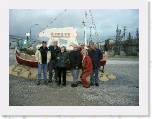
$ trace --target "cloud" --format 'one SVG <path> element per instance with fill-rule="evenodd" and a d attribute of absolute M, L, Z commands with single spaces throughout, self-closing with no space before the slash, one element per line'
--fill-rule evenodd
<path fill-rule="evenodd" d="M 83 38 L 83 27 L 82 23 L 84 16 L 84 14 L 85 10 L 67 10 L 66 12 L 62 12 L 65 10 L 56 9 L 58 10 L 48 10 L 50 9 L 45 10 L 37 9 L 33 10 L 29 9 L 30 10 L 18 9 L 11 9 L 9 13 L 10 17 L 9 26 L 10 29 L 9 32 L 11 35 L 19 35 L 24 36 L 25 32 L 29 32 L 30 26 L 37 23 L 40 26 L 36 26 L 32 28 L 32 36 L 35 38 L 40 31 L 48 25 L 51 27 L 61 27 L 72 26 L 76 28 L 77 30 L 78 35 L 77 39 L 81 41 Z M 103 10 L 98 9 L 96 10 L 92 10 L 93 15 L 97 30 L 99 33 L 102 40 L 104 40 L 109 37 L 111 37 L 115 35 L 115 30 L 118 23 L 121 29 L 125 26 L 127 27 L 127 32 L 129 32 L 134 33 L 138 27 L 139 25 L 139 11 L 136 9 L 125 9 L 127 10 L 121 9 L 115 10 L 111 9 L 107 9 Z M 88 14 L 88 19 L 89 23 L 88 24 L 88 28 L 91 23 L 89 12 L 87 12 Z M 52 25 L 51 22 L 53 18 L 54 18 L 57 17 L 57 19 Z M 88 35 L 89 33 L 89 27 L 88 29 Z"/>

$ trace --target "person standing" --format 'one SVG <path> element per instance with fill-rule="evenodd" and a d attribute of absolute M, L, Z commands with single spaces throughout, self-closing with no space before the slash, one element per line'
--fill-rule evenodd
<path fill-rule="evenodd" d="M 81 64 L 82 60 L 82 56 L 80 52 L 80 51 L 76 45 L 74 46 L 72 47 L 74 47 L 73 51 L 70 52 L 69 57 L 70 64 L 71 68 L 71 72 L 73 79 L 73 83 L 70 85 L 73 87 L 77 87 L 78 83 L 79 73 L 79 67 L 80 69 L 82 62 Z"/>
<path fill-rule="evenodd" d="M 90 78 L 90 86 L 96 85 L 94 86 L 99 86 L 99 79 L 98 74 L 100 66 L 100 60 L 102 59 L 103 55 L 100 49 L 98 49 L 94 43 L 92 43 L 90 44 L 89 55 L 92 61 L 93 67 L 93 71 Z"/>
<path fill-rule="evenodd" d="M 92 62 L 90 56 L 89 58 L 88 53 L 86 49 L 83 49 L 81 52 L 83 56 L 82 63 L 82 73 L 80 77 L 83 85 L 83 87 L 88 88 L 89 88 L 89 84 L 87 80 L 87 78 L 91 75 L 93 66 L 92 67 Z"/>
<path fill-rule="evenodd" d="M 43 73 L 44 83 L 47 84 L 47 64 L 50 60 L 51 58 L 51 54 L 52 53 L 48 52 L 48 48 L 47 48 L 45 40 L 44 42 L 43 40 L 42 45 L 41 47 L 37 49 L 36 54 L 35 52 L 36 59 L 38 62 L 38 80 L 37 85 L 40 85 L 41 75 L 43 69 Z"/>
<path fill-rule="evenodd" d="M 59 42 L 55 41 L 54 40 L 53 45 L 49 46 L 49 50 L 51 53 L 51 59 L 49 63 L 48 64 L 49 77 L 49 81 L 47 82 L 51 83 L 52 81 L 53 73 L 53 69 L 55 73 L 55 80 L 57 83 L 57 74 L 58 76 L 57 72 L 58 73 L 56 64 L 57 62 L 57 56 L 60 52 L 60 48 L 58 47 L 58 43 Z"/>
<path fill-rule="evenodd" d="M 66 68 L 68 61 L 68 55 L 66 51 L 66 49 L 63 45 L 63 47 L 61 47 L 61 51 L 60 52 L 57 56 L 57 63 L 58 77 L 59 78 L 58 83 L 59 87 L 61 84 L 61 76 L 62 78 L 62 85 L 65 86 L 66 86 Z"/>

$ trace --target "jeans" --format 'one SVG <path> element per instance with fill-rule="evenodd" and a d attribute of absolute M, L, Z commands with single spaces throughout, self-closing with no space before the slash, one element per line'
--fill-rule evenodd
<path fill-rule="evenodd" d="M 43 77 L 45 81 L 47 78 L 47 64 L 38 64 L 38 80 L 41 80 L 41 75 L 43 69 Z"/>
<path fill-rule="evenodd" d="M 73 79 L 73 82 L 77 82 L 78 81 L 79 73 L 79 69 L 72 69 L 71 71 Z"/>
<path fill-rule="evenodd" d="M 93 71 L 91 75 L 90 82 L 90 83 L 94 84 L 94 83 L 98 84 L 99 83 L 98 70 L 100 69 L 96 68 L 98 69 L 93 69 Z"/>

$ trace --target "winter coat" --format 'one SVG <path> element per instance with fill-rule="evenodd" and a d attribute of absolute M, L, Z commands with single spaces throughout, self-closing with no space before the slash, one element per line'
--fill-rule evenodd
<path fill-rule="evenodd" d="M 92 72 L 93 67 L 91 59 L 89 56 L 85 56 L 82 61 L 82 70 L 83 74 L 85 72 Z"/>
<path fill-rule="evenodd" d="M 79 50 L 74 50 L 69 53 L 69 58 L 70 64 L 73 69 L 80 68 L 82 63 L 82 56 Z"/>
<path fill-rule="evenodd" d="M 89 49 L 89 55 L 92 61 L 93 67 L 93 69 L 96 69 L 100 67 L 100 61 L 103 57 L 103 55 L 100 49 L 94 49 L 96 50 L 92 49 Z"/>
<path fill-rule="evenodd" d="M 40 65 L 41 63 L 42 65 L 42 58 L 41 54 L 40 49 L 37 49 L 35 55 L 36 59 Z M 47 62 L 48 64 L 51 58 L 51 52 L 49 51 L 47 51 Z"/>
<path fill-rule="evenodd" d="M 57 46 L 55 49 L 54 46 L 49 46 L 49 50 L 51 53 L 51 60 L 56 60 L 57 56 L 60 52 L 60 48 Z"/>
<path fill-rule="evenodd" d="M 68 53 L 66 52 L 62 53 L 60 53 L 57 55 L 57 59 L 56 62 L 57 67 L 66 67 L 66 65 L 67 65 L 69 61 L 68 57 Z"/>

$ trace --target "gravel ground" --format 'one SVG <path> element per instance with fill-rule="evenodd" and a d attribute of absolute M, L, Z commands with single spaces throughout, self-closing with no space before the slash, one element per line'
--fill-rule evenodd
<path fill-rule="evenodd" d="M 139 75 L 138 77 L 139 71 L 138 72 L 139 69 L 138 60 L 130 59 L 124 58 L 126 59 L 115 59 L 109 60 L 109 62 L 107 66 L 106 67 L 106 71 L 114 73 L 117 77 L 117 79 L 115 80 L 111 80 L 104 82 L 100 81 L 100 86 L 98 87 L 94 87 L 94 86 L 87 89 L 83 88 L 80 84 L 77 88 L 72 88 L 70 85 L 71 82 L 67 82 L 67 86 L 65 87 L 58 87 L 54 81 L 53 84 L 45 85 L 43 84 L 39 86 L 36 85 L 36 81 L 33 81 L 17 77 L 10 75 L 9 78 L 9 105 L 12 106 L 138 106 L 139 104 L 139 89 L 138 85 L 139 81 Z M 12 49 L 10 52 L 10 65 L 14 63 L 15 61 Z"/>

